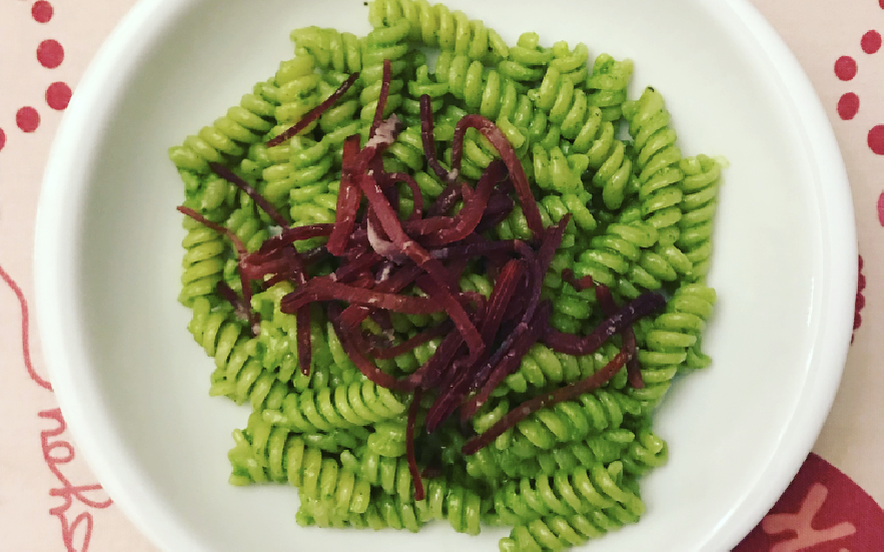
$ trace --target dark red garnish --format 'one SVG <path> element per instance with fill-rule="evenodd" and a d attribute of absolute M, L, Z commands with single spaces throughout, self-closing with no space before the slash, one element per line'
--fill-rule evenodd
<path fill-rule="evenodd" d="M 286 313 L 292 313 L 305 305 L 315 302 L 321 302 L 333 300 L 342 300 L 354 305 L 360 305 L 371 308 L 416 315 L 425 314 L 431 314 L 443 310 L 438 302 L 426 297 L 411 296 L 380 292 L 347 284 L 335 282 L 328 278 L 313 278 L 282 299 L 281 310 Z"/>
<path fill-rule="evenodd" d="M 234 312 L 238 318 L 248 321 L 249 319 L 251 309 L 250 306 L 246 305 L 243 299 L 237 295 L 235 291 L 225 282 L 222 279 L 216 286 L 216 292 L 220 295 L 234 307 Z"/>
<path fill-rule="evenodd" d="M 382 83 L 374 117 L 369 135 L 369 140 L 374 137 L 383 119 L 383 113 L 386 107 L 392 78 L 392 67 L 390 59 L 385 59 L 383 63 L 382 78 Z"/>
<path fill-rule="evenodd" d="M 452 172 L 457 175 L 460 169 L 463 147 L 463 139 L 468 128 L 474 128 L 487 138 L 496 149 L 506 165 L 522 207 L 529 228 L 537 239 L 542 234 L 543 228 L 539 210 L 530 188 L 525 172 L 512 146 L 504 134 L 492 121 L 478 114 L 470 114 L 463 118 L 456 124 L 452 147 Z"/>
<path fill-rule="evenodd" d="M 564 269 L 561 275 L 563 281 L 569 284 L 578 292 L 595 287 L 596 296 L 604 314 L 609 317 L 614 315 L 617 311 L 617 307 L 609 288 L 602 284 L 596 285 L 590 275 L 577 279 L 571 269 Z M 635 388 L 639 389 L 644 387 L 640 364 L 637 354 L 637 345 L 634 331 L 630 324 L 622 332 L 624 350 L 631 356 L 626 365 L 629 383 Z"/>
<path fill-rule="evenodd" d="M 449 320 L 431 328 L 423 331 L 419 333 L 399 344 L 381 348 L 376 348 L 371 351 L 375 359 L 391 359 L 408 352 L 425 343 L 437 337 L 441 337 L 454 330 L 454 325 Z"/>
<path fill-rule="evenodd" d="M 234 184 L 250 196 L 274 221 L 278 225 L 284 228 L 289 226 L 288 221 L 276 211 L 274 207 L 250 185 L 243 179 L 234 173 L 227 167 L 219 163 L 212 162 L 208 164 L 214 172 L 229 182 Z"/>
<path fill-rule="evenodd" d="M 564 282 L 569 284 L 578 292 L 595 287 L 595 285 L 592 276 L 588 275 L 581 278 L 577 279 L 571 269 L 563 269 L 561 275 L 561 277 Z"/>
<path fill-rule="evenodd" d="M 428 165 L 442 181 L 450 184 L 454 184 L 455 177 L 441 166 L 436 155 L 432 106 L 432 100 L 429 95 L 425 94 L 420 97 L 420 107 L 422 138 L 424 150 Z"/>
<path fill-rule="evenodd" d="M 414 480 L 416 500 L 425 496 L 414 441 L 422 394 L 432 393 L 434 401 L 426 414 L 426 431 L 433 432 L 459 409 L 461 422 L 474 415 L 504 379 L 518 369 L 526 352 L 540 340 L 556 351 L 577 355 L 590 354 L 618 331 L 624 335 L 624 348 L 610 364 L 588 379 L 528 400 L 484 433 L 471 439 L 463 448 L 464 454 L 471 454 L 535 411 L 600 387 L 637 354 L 631 323 L 663 306 L 663 295 L 648 292 L 618 310 L 607 288 L 595 286 L 606 318 L 587 336 L 564 334 L 549 328 L 552 304 L 541 296 L 543 282 L 570 221 L 570 214 L 546 229 L 522 166 L 504 133 L 493 122 L 479 115 L 465 115 L 455 127 L 450 171 L 437 160 L 431 99 L 425 95 L 420 100 L 422 144 L 429 166 L 447 187 L 431 204 L 426 204 L 419 185 L 411 175 L 385 171 L 382 155 L 403 128 L 395 114 L 384 120 L 392 76 L 392 64 L 385 60 L 380 94 L 367 142 L 362 146 L 358 135 L 348 137 L 343 144 L 335 224 L 288 227 L 285 218 L 249 184 L 226 167 L 213 163 L 211 169 L 246 192 L 283 230 L 251 254 L 233 232 L 182 206 L 181 211 L 230 238 L 236 248 L 243 288 L 242 300 L 225 285 L 218 288 L 257 333 L 257 317 L 250 309 L 251 287 L 256 281 L 265 288 L 284 281 L 294 287 L 281 301 L 281 311 L 296 315 L 298 356 L 302 373 L 309 374 L 311 359 L 311 317 L 324 311 L 346 354 L 369 380 L 387 389 L 414 394 L 408 413 L 406 442 L 409 470 Z M 460 174 L 464 138 L 468 128 L 474 128 L 491 142 L 502 158 L 491 162 L 476 183 L 466 182 Z M 518 240 L 491 240 L 482 234 L 506 218 L 514 207 L 517 198 L 534 238 L 528 243 Z M 441 339 L 432 356 L 408 376 L 382 370 L 375 360 L 394 359 L 437 337 Z M 298 134 L 342 96 L 359 76 L 355 73 L 331 96 L 292 127 L 267 143 L 270 147 Z M 445 311 L 448 320 L 416 331 L 408 338 L 397 333 L 394 313 L 423 316 Z M 490 297 L 460 288 L 460 279 L 474 265 L 491 283 Z M 591 279 L 576 280 L 568 270 L 561 277 L 579 291 L 592 285 Z M 294 245 L 315 237 L 328 237 L 326 244 L 306 251 Z M 410 193 L 413 207 L 408 217 L 401 216 L 399 206 Z M 630 372 L 630 381 L 638 388 L 642 381 Z"/>
<path fill-rule="evenodd" d="M 294 125 L 281 134 L 270 140 L 266 143 L 267 147 L 274 147 L 295 136 L 317 119 L 337 101 L 355 83 L 359 76 L 358 72 L 351 74 L 351 75 L 338 89 L 319 105 L 311 110 L 300 120 Z"/>
<path fill-rule="evenodd" d="M 665 305 L 665 298 L 659 293 L 646 292 L 622 307 L 613 315 L 601 322 L 588 336 L 582 337 L 561 333 L 551 328 L 547 329 L 541 341 L 555 351 L 573 355 L 583 355 L 590 354 L 595 351 L 608 339 L 615 334 L 621 331 L 641 318 L 650 314 L 661 308 Z"/>
<path fill-rule="evenodd" d="M 490 428 L 483 433 L 471 439 L 462 447 L 461 452 L 465 455 L 470 455 L 485 447 L 504 432 L 540 409 L 549 407 L 561 402 L 574 399 L 585 393 L 598 389 L 611 379 L 623 366 L 628 359 L 628 353 L 622 352 L 616 355 L 607 365 L 597 372 L 585 379 L 552 392 L 539 395 L 522 403 L 508 413 Z"/>
<path fill-rule="evenodd" d="M 342 256 L 346 250 L 347 245 L 356 223 L 357 213 L 361 199 L 361 192 L 359 188 L 353 181 L 353 176 L 351 169 L 354 165 L 356 156 L 359 150 L 360 135 L 352 135 L 345 140 L 343 147 L 343 164 L 341 181 L 337 200 L 336 217 L 336 222 L 326 246 L 329 252 L 337 256 Z"/>
<path fill-rule="evenodd" d="M 297 346 L 301 373 L 306 376 L 310 375 L 311 362 L 312 358 L 312 351 L 310 329 L 311 320 L 310 305 L 305 305 L 297 309 L 296 313 L 297 339 Z"/>
<path fill-rule="evenodd" d="M 640 363 L 637 357 L 637 346 L 635 334 L 631 324 L 622 329 L 621 335 L 623 336 L 623 348 L 631 356 L 626 364 L 628 379 L 629 383 L 635 388 L 643 388 L 644 384 L 641 373 Z M 609 317 L 614 316 L 617 312 L 617 307 L 609 288 L 602 284 L 598 284 L 595 288 L 596 297 L 605 315 Z"/>

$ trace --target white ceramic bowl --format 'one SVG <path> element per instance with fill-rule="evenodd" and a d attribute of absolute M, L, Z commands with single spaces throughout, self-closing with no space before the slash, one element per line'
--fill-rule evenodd
<path fill-rule="evenodd" d="M 296 492 L 286 487 L 233 488 L 226 485 L 231 429 L 244 426 L 248 411 L 206 394 L 212 364 L 186 331 L 188 312 L 175 301 L 179 289 L 182 188 L 165 150 L 216 117 L 291 54 L 288 30 L 305 25 L 333 26 L 363 34 L 369 29 L 362 0 L 264 0 L 260 1 L 144 0 L 128 15 L 102 49 L 79 86 L 58 135 L 46 176 L 38 217 L 36 259 L 39 322 L 45 354 L 57 396 L 80 448 L 113 499 L 155 543 L 169 550 L 339 550 L 348 547 L 385 550 L 494 550 L 501 530 L 466 538 L 439 524 L 420 534 L 302 529 L 295 524 Z M 605 52 L 635 60 L 634 92 L 651 83 L 664 93 L 684 152 L 723 155 L 729 159 L 716 226 L 712 282 L 721 298 L 705 343 L 715 365 L 676 384 L 660 410 L 657 429 L 670 442 L 670 462 L 643 481 L 649 511 L 641 522 L 586 547 L 593 550 L 725 550 L 736 544 L 760 519 L 789 482 L 813 444 L 837 388 L 850 335 L 856 279 L 855 233 L 848 185 L 832 130 L 807 79 L 783 43 L 745 0 L 483 1 L 450 0 L 449 5 L 486 22 L 512 43 L 521 31 L 536 30 L 544 41 L 587 42 L 593 55 Z"/>

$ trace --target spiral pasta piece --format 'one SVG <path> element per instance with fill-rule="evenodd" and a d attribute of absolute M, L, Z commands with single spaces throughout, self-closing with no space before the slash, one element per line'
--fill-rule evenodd
<path fill-rule="evenodd" d="M 501 540 L 499 547 L 502 552 L 558 550 L 582 544 L 589 539 L 598 538 L 629 523 L 636 523 L 640 518 L 618 504 L 603 510 L 595 510 L 585 515 L 581 514 L 569 516 L 551 516 L 533 520 L 525 524 L 515 526 L 510 535 Z"/>
<path fill-rule="evenodd" d="M 657 467 L 664 465 L 668 460 L 668 445 L 663 439 L 648 429 L 643 429 L 637 433 L 636 438 L 626 449 L 621 458 L 624 470 L 631 475 L 639 476 Z"/>
<path fill-rule="evenodd" d="M 683 215 L 680 224 L 680 235 L 676 244 L 684 253 L 693 266 L 687 277 L 693 281 L 702 281 L 708 272 L 711 253 L 711 238 L 721 172 L 721 164 L 707 156 L 702 155 L 682 160 L 680 167 L 686 176 L 681 184 L 684 195 L 680 205 Z"/>
<path fill-rule="evenodd" d="M 542 189 L 575 195 L 584 198 L 583 203 L 585 203 L 587 194 L 583 190 L 582 174 L 588 166 L 589 160 L 587 156 L 578 154 L 566 156 L 558 145 L 548 149 L 541 144 L 535 144 L 532 149 L 533 160 L 532 171 L 536 185 Z"/>
<path fill-rule="evenodd" d="M 588 48 L 584 43 L 579 43 L 571 50 L 566 41 L 558 41 L 552 46 L 553 58 L 549 63 L 549 66 L 557 70 L 576 85 L 583 84 L 587 77 L 587 67 L 589 52 Z"/>
<path fill-rule="evenodd" d="M 516 455 L 527 458 L 537 455 L 539 451 L 550 450 L 561 444 L 586 439 L 591 436 L 600 434 L 604 431 L 616 429 L 620 427 L 628 413 L 617 396 L 623 393 L 619 390 L 602 388 L 591 393 L 587 393 L 572 401 L 563 401 L 552 407 L 536 411 L 496 439 L 494 446 L 501 448 L 508 448 Z"/>
<path fill-rule="evenodd" d="M 209 392 L 212 396 L 227 396 L 239 404 L 249 401 L 253 408 L 261 408 L 272 392 L 276 396 L 283 391 L 282 384 L 273 372 L 265 370 L 261 362 L 253 358 L 254 341 L 246 335 L 245 325 L 234 317 L 229 307 L 225 308 L 213 309 L 208 299 L 200 298 L 194 302 L 192 319 L 189 328 L 196 342 L 201 345 L 209 356 L 214 358 L 216 369 L 212 374 Z"/>
<path fill-rule="evenodd" d="M 486 28 L 481 21 L 469 20 L 465 14 L 457 10 L 452 11 L 441 3 L 432 5 L 425 0 L 381 0 L 370 3 L 369 20 L 374 27 L 391 25 L 401 20 L 407 21 L 410 26 L 409 40 L 430 47 L 438 47 L 444 51 L 450 51 L 467 56 L 471 59 L 491 63 L 507 57 L 509 50 L 506 44 L 494 30 Z"/>
<path fill-rule="evenodd" d="M 334 172 L 335 157 L 330 149 L 332 141 L 327 138 L 317 142 L 305 137 L 296 136 L 286 144 L 271 150 L 280 149 L 278 153 L 274 152 L 274 158 L 279 160 L 262 171 L 263 186 L 262 193 L 267 200 L 279 210 L 286 208 L 290 211 L 294 207 L 313 203 L 318 196 L 328 193 L 330 182 L 336 179 Z M 298 219 L 310 219 L 302 214 Z M 296 211 L 291 217 L 300 212 Z"/>
<path fill-rule="evenodd" d="M 251 341 L 244 336 L 233 342 L 234 330 L 239 331 L 234 323 L 227 323 L 219 329 L 215 351 L 216 370 L 212 375 L 209 396 L 226 396 L 239 405 L 248 401 L 254 409 L 277 406 L 288 391 L 286 384 L 278 379 L 275 373 L 264 368 L 261 363 L 250 357 Z M 204 347 L 209 351 L 208 342 L 203 342 Z"/>
<path fill-rule="evenodd" d="M 384 60 L 390 60 L 392 78 L 384 112 L 385 118 L 397 110 L 403 101 L 402 92 L 404 88 L 403 76 L 407 65 L 405 61 L 411 49 L 406 41 L 411 27 L 407 19 L 400 19 L 387 26 L 376 27 L 367 35 L 362 62 L 363 67 L 359 78 L 365 85 L 358 99 L 362 106 L 359 117 L 362 122 L 370 125 L 374 118 L 381 90 Z"/>
<path fill-rule="evenodd" d="M 569 140 L 574 140 L 586 123 L 591 114 L 589 97 L 570 77 L 569 73 L 564 73 L 552 64 L 547 70 L 538 89 L 529 93 L 529 97 L 535 100 L 536 105 L 547 113 L 550 121 L 554 124 L 560 125 L 562 135 Z"/>
<path fill-rule="evenodd" d="M 521 34 L 515 47 L 510 48 L 507 59 L 500 61 L 497 66 L 499 72 L 505 77 L 517 82 L 528 85 L 538 81 L 543 77 L 543 69 L 554 57 L 553 52 L 549 49 L 539 47 L 539 37 L 536 33 L 530 32 Z"/>
<path fill-rule="evenodd" d="M 669 125 L 670 115 L 665 109 L 664 101 L 659 92 L 649 87 L 642 94 L 639 100 L 632 102 L 628 101 L 623 104 L 623 113 L 629 124 L 629 131 L 634 140 L 634 146 L 638 154 L 636 162 L 639 173 L 639 198 L 643 218 L 660 231 L 665 230 L 665 238 L 660 240 L 665 246 L 678 240 L 678 224 L 682 217 L 679 205 L 684 195 L 680 187 L 684 174 L 679 167 L 682 156 L 680 149 L 675 145 L 676 133 Z"/>
<path fill-rule="evenodd" d="M 249 252 L 256 251 L 270 235 L 266 227 L 266 223 L 261 219 L 254 202 L 249 201 L 246 205 L 232 212 L 226 221 L 224 225 L 241 240 Z M 237 281 L 239 277 L 233 277 L 231 283 L 236 282 L 238 288 L 241 284 Z"/>
<path fill-rule="evenodd" d="M 339 73 L 351 73 L 361 71 L 362 67 L 362 54 L 365 43 L 350 32 L 339 32 L 334 29 L 312 26 L 293 30 L 290 34 L 290 38 L 298 49 L 303 49 L 313 57 L 317 66 L 323 69 L 330 69 Z M 301 72 L 291 67 L 285 68 L 296 74 Z"/>
<path fill-rule="evenodd" d="M 174 146 L 169 149 L 169 157 L 178 168 L 205 174 L 209 172 L 209 162 L 229 164 L 237 164 L 246 156 L 249 144 L 257 143 L 273 126 L 272 122 L 278 102 L 258 94 L 248 93 L 242 97 L 239 104 L 229 109 L 224 117 L 217 118 L 212 125 L 203 127 L 197 134 L 188 136 L 180 146 Z"/>
<path fill-rule="evenodd" d="M 574 356 L 555 352 L 539 342 L 531 347 L 523 358 L 517 371 L 507 377 L 504 383 L 509 391 L 524 392 L 531 388 L 541 388 L 553 384 L 568 383 L 580 380 L 595 372 L 595 364 L 592 355 L 580 356 Z"/>
<path fill-rule="evenodd" d="M 487 447 L 464 459 L 466 462 L 467 474 L 475 478 L 499 479 L 503 476 L 514 478 L 534 477 L 540 474 L 549 476 L 597 463 L 608 463 L 618 460 L 626 447 L 635 440 L 635 432 L 625 428 L 618 428 L 608 430 L 581 440 L 562 443 L 548 450 L 538 450 L 534 457 L 525 457 L 508 448 Z M 631 416 L 641 414 L 641 405 L 633 399 L 627 406 Z M 627 395 L 619 394 L 616 398 L 624 399 Z"/>
<path fill-rule="evenodd" d="M 426 162 L 423 150 L 421 131 L 419 125 L 406 127 L 397 137 L 395 141 L 385 150 L 385 159 L 394 159 L 406 166 L 413 171 L 421 171 L 425 169 Z"/>
<path fill-rule="evenodd" d="M 448 486 L 436 480 L 429 480 L 427 487 L 427 498 L 417 502 L 405 500 L 398 496 L 383 494 L 373 497 L 366 510 L 360 513 L 340 513 L 333 501 L 310 500 L 303 502 L 298 521 L 303 525 L 316 525 L 322 527 L 343 527 L 370 528 L 376 530 L 388 528 L 408 530 L 414 532 L 427 522 L 438 519 L 447 520 L 456 531 L 473 535 L 478 535 L 481 529 L 482 514 L 485 507 L 479 495 L 460 486 Z"/>
<path fill-rule="evenodd" d="M 188 217 L 184 221 L 184 226 L 188 231 L 182 242 L 185 252 L 182 263 L 183 270 L 181 278 L 182 288 L 178 299 L 184 306 L 192 306 L 197 299 L 213 295 L 217 285 L 222 279 L 225 264 L 230 255 L 230 247 L 223 236 L 213 230 L 194 221 Z"/>
<path fill-rule="evenodd" d="M 493 69 L 486 72 L 481 62 L 469 59 L 465 56 L 443 51 L 437 60 L 434 74 L 438 83 L 447 85 L 449 93 L 458 99 L 463 100 L 467 108 L 495 122 L 517 150 L 528 144 L 526 134 L 510 121 L 514 119 L 521 98 L 515 82 Z M 465 142 L 465 161 L 472 163 L 476 161 Z M 473 169 L 471 178 L 476 178 L 481 174 L 481 170 Z M 468 164 L 464 163 L 465 174 L 469 172 Z M 450 147 L 445 154 L 450 159 Z M 472 140 L 475 134 L 467 133 Z"/>
<path fill-rule="evenodd" d="M 339 527 L 370 528 L 374 530 L 387 529 L 405 529 L 416 533 L 423 525 L 413 504 L 405 502 L 398 498 L 387 495 L 378 495 L 371 500 L 366 511 L 361 513 L 337 513 L 333 501 L 324 501 L 308 500 L 303 502 L 296 518 L 300 524 L 305 526 L 314 525 L 320 527 Z"/>
<path fill-rule="evenodd" d="M 630 389 L 630 395 L 644 403 L 647 411 L 658 404 L 670 387 L 672 379 L 679 370 L 702 368 L 708 366 L 711 361 L 700 349 L 700 336 L 708 320 L 712 314 L 716 297 L 714 290 L 700 284 L 684 284 L 675 291 L 667 304 L 666 311 L 658 316 L 652 323 L 643 325 L 636 335 L 641 344 L 638 356 L 643 368 L 642 373 L 646 386 L 641 389 Z"/>
<path fill-rule="evenodd" d="M 572 383 L 585 378 L 602 368 L 616 355 L 619 350 L 617 346 L 609 343 L 590 355 L 575 356 L 554 352 L 539 342 L 530 349 L 515 372 L 507 377 L 503 384 L 505 390 L 519 393 L 546 388 L 554 384 L 563 384 Z M 611 386 L 616 389 L 619 382 L 612 380 Z"/>
<path fill-rule="evenodd" d="M 633 71 L 633 64 L 631 60 L 616 60 L 608 54 L 601 54 L 596 59 L 593 65 L 592 73 L 586 81 L 586 88 L 591 91 L 589 95 L 589 105 L 601 108 L 603 120 L 608 121 L 618 120 L 622 114 L 622 105 L 626 100 L 627 87 Z"/>
<path fill-rule="evenodd" d="M 289 433 L 286 429 L 275 426 L 253 427 L 250 421 L 250 429 L 234 432 L 235 447 L 229 453 L 232 469 L 231 481 L 235 484 L 270 481 L 287 482 L 300 490 L 303 503 L 321 503 L 337 516 L 366 513 L 371 499 L 371 486 L 332 455 L 323 454 L 323 450 L 308 443 L 309 436 L 300 436 Z M 325 440 L 332 439 L 324 435 Z"/>
<path fill-rule="evenodd" d="M 307 389 L 300 393 L 291 393 L 286 396 L 280 410 L 265 410 L 262 415 L 265 421 L 285 426 L 304 433 L 310 433 L 366 425 L 398 416 L 406 410 L 408 404 L 401 400 L 392 392 L 367 380 L 333 388 Z"/>
<path fill-rule="evenodd" d="M 637 287 L 650 290 L 659 289 L 662 284 L 655 274 L 659 275 L 663 269 L 657 265 L 665 264 L 666 258 L 651 257 L 652 262 L 644 262 L 646 253 L 658 240 L 657 230 L 650 224 L 638 221 L 630 224 L 614 223 L 608 226 L 604 234 L 598 235 L 591 239 L 589 248 L 578 255 L 575 264 L 575 272 L 578 277 L 591 276 L 594 282 L 608 286 L 626 297 L 636 297 L 639 293 Z"/>
<path fill-rule="evenodd" d="M 587 205 L 584 194 L 576 193 L 572 194 L 548 194 L 536 203 L 544 226 L 555 224 L 567 215 L 571 213 L 572 219 L 565 231 L 565 236 L 562 242 L 562 249 L 566 249 L 574 244 L 575 234 L 578 228 L 588 232 L 594 230 L 597 223 Z M 497 236 L 501 239 L 516 239 L 529 240 L 531 236 L 527 221 L 520 206 L 516 204 L 509 216 L 496 227 Z"/>
<path fill-rule="evenodd" d="M 597 464 L 567 472 L 509 481 L 495 491 L 493 500 L 495 509 L 503 521 L 510 524 L 517 524 L 545 516 L 554 515 L 564 516 L 578 514 L 585 514 L 593 510 L 602 510 L 613 506 L 618 503 L 622 504 L 626 510 L 637 516 L 643 514 L 644 506 L 640 498 L 629 490 L 620 486 L 611 474 L 621 474 L 623 469 L 620 462 L 612 462 L 609 469 L 601 464 Z"/>

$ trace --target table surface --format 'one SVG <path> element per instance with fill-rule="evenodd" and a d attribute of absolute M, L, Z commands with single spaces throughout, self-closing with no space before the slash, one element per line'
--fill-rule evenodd
<path fill-rule="evenodd" d="M 45 375 L 39 337 L 29 317 L 34 295 L 32 257 L 35 215 L 42 177 L 53 135 L 81 75 L 102 42 L 136 0 L 97 0 L 63 1 L 2 0 L 0 8 L 0 360 L 0 550 L 146 551 L 155 549 L 117 509 L 77 453 Z M 884 168 L 884 97 L 876 92 L 884 89 L 884 51 L 881 37 L 884 32 L 884 0 L 751 0 L 789 45 L 810 78 L 827 111 L 842 150 L 853 193 L 860 253 L 854 334 L 841 386 L 830 414 L 810 456 L 786 493 L 737 550 L 782 552 L 803 550 L 870 551 L 884 550 L 884 513 L 878 505 L 884 498 L 884 435 L 878 427 L 884 413 L 880 392 L 884 379 L 876 336 L 882 335 L 884 306 L 884 248 L 884 183 L 878 177 Z"/>

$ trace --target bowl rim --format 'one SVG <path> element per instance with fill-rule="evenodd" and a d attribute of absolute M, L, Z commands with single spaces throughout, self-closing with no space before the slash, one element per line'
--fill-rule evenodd
<path fill-rule="evenodd" d="M 197 0 L 140 0 L 123 18 L 104 43 L 85 72 L 58 129 L 45 172 L 37 211 L 34 252 L 34 271 L 37 322 L 50 381 L 75 442 L 107 492 L 143 533 L 156 545 L 167 548 L 173 543 L 195 550 L 202 548 L 190 533 L 173 524 L 156 504 L 136 504 L 127 488 L 130 484 L 101 452 L 113 433 L 100 405 L 88 405 L 77 399 L 81 391 L 94 389 L 96 383 L 80 360 L 86 358 L 83 331 L 75 325 L 79 317 L 75 279 L 58 277 L 72 272 L 76 266 L 85 192 L 88 188 L 91 162 L 97 152 L 90 136 L 100 136 L 109 115 L 103 106 L 115 104 L 129 75 L 137 69 L 139 56 L 161 35 L 165 26 Z M 845 166 L 828 116 L 810 81 L 786 43 L 748 0 L 695 0 L 713 10 L 730 10 L 779 74 L 779 87 L 793 106 L 800 105 L 805 109 L 794 117 L 803 124 L 804 149 L 811 155 L 820 181 L 828 184 L 819 188 L 821 214 L 830 224 L 829 250 L 822 253 L 831 261 L 824 269 L 823 287 L 831 292 L 821 298 L 821 321 L 815 335 L 823 338 L 813 352 L 823 369 L 813 372 L 817 377 L 808 379 L 780 441 L 777 452 L 759 476 L 758 481 L 777 482 L 773 485 L 757 484 L 732 511 L 727 525 L 714 533 L 705 547 L 735 546 L 754 527 L 784 491 L 810 451 L 828 415 L 844 369 L 850 338 L 857 267 L 857 251 L 853 204 Z"/>

